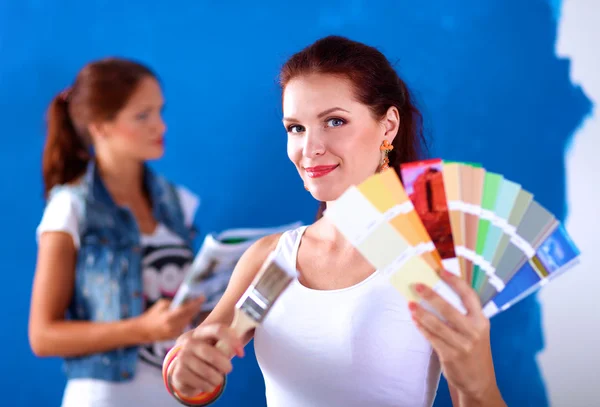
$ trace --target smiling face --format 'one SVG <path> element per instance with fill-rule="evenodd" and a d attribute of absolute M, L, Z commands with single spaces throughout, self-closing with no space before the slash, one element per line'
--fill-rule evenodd
<path fill-rule="evenodd" d="M 349 186 L 358 184 L 376 172 L 381 162 L 382 157 L 380 147 L 384 139 L 391 143 L 398 130 L 398 110 L 392 106 L 381 120 L 375 119 L 370 108 L 357 100 L 350 80 L 338 76 L 321 74 L 312 74 L 291 79 L 284 88 L 283 99 L 284 125 L 288 134 L 287 150 L 289 158 L 293 162 L 305 184 L 316 199 L 325 202 L 337 199 Z"/>

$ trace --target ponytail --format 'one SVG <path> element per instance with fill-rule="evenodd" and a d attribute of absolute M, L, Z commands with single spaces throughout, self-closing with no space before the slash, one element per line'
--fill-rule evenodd
<path fill-rule="evenodd" d="M 90 158 L 89 152 L 83 139 L 76 130 L 70 118 L 68 94 L 63 92 L 53 99 L 47 111 L 47 136 L 44 148 L 42 163 L 42 169 L 44 185 L 44 195 L 47 199 L 50 190 L 55 186 L 73 181 L 84 173 Z"/>

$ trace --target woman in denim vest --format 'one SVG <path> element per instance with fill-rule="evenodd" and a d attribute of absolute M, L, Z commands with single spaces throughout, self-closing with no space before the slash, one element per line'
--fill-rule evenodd
<path fill-rule="evenodd" d="M 111 58 L 90 63 L 81 70 L 72 86 L 55 97 L 48 109 L 48 132 L 43 158 L 43 172 L 47 204 L 37 231 L 39 249 L 31 303 L 29 334 L 31 347 L 38 357 L 64 357 L 67 382 L 62 407 L 168 406 L 178 404 L 163 389 L 160 367 L 166 351 L 200 311 L 201 300 L 196 300 L 171 311 L 169 304 L 183 278 L 183 273 L 192 260 L 193 221 L 199 200 L 185 188 L 174 186 L 145 166 L 145 161 L 163 156 L 165 125 L 161 116 L 163 97 L 159 83 L 151 70 L 133 61 Z"/>

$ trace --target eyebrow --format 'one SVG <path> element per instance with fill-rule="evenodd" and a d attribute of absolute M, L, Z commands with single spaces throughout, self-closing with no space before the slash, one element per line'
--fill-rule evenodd
<path fill-rule="evenodd" d="M 317 116 L 319 119 L 333 112 L 338 111 L 343 111 L 347 113 L 351 113 L 349 111 L 340 107 L 335 107 L 328 109 L 318 114 Z M 285 122 L 298 122 L 298 120 L 294 118 L 288 117 L 284 117 L 283 120 Z"/>
<path fill-rule="evenodd" d="M 163 103 L 159 105 L 155 104 L 147 104 L 141 105 L 138 109 L 139 111 L 143 111 L 150 110 L 154 109 L 158 107 L 159 109 L 163 109 L 166 107 L 166 103 Z"/>

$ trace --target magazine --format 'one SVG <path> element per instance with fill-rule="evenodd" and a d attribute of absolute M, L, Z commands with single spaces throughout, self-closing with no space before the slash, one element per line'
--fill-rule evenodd
<path fill-rule="evenodd" d="M 274 227 L 262 228 L 243 228 L 226 230 L 218 234 L 208 234 L 205 238 L 186 274 L 183 281 L 171 303 L 171 308 L 174 309 L 186 301 L 204 295 L 206 299 L 202 306 L 201 312 L 211 311 L 216 305 L 225 291 L 232 273 L 238 261 L 244 252 L 255 242 L 261 238 L 268 235 L 282 232 L 300 227 L 303 223 L 297 222 Z"/>

